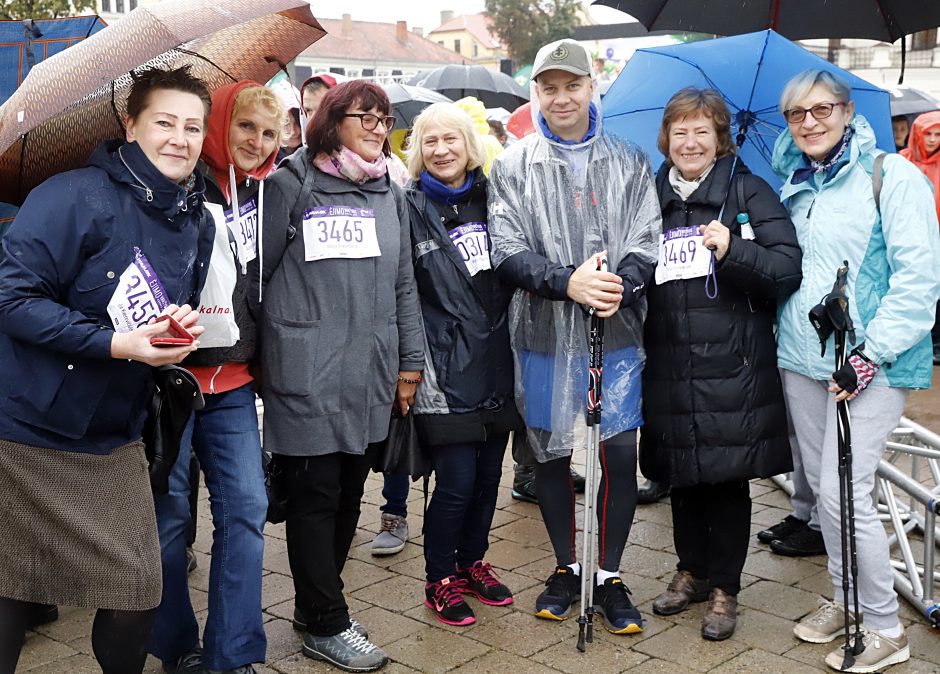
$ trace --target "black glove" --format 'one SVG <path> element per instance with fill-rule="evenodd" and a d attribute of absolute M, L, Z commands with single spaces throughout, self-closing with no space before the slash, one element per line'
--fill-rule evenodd
<path fill-rule="evenodd" d="M 878 371 L 880 366 L 870 360 L 858 348 L 853 350 L 850 356 L 839 370 L 833 372 L 832 379 L 839 387 L 848 392 L 856 395 L 867 387 Z"/>

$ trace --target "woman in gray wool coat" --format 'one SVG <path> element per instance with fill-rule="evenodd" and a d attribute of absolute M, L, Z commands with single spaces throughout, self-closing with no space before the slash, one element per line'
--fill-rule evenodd
<path fill-rule="evenodd" d="M 386 439 L 393 403 L 407 415 L 424 366 L 423 329 L 411 262 L 408 208 L 402 190 L 388 178 L 385 161 L 388 154 L 387 132 L 394 125 L 389 100 L 379 86 L 355 80 L 329 90 L 307 128 L 308 151 L 291 156 L 269 180 L 264 202 L 264 230 L 261 235 L 263 300 L 261 317 L 265 448 L 274 454 L 282 472 L 287 500 L 286 540 L 296 593 L 294 626 L 304 631 L 303 653 L 355 672 L 381 668 L 388 661 L 384 653 L 369 641 L 364 627 L 350 619 L 340 577 L 359 518 L 361 498 L 374 444 Z"/>

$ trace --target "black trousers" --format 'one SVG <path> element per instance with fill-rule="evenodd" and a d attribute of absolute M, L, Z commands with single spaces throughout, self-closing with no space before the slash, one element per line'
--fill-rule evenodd
<path fill-rule="evenodd" d="M 636 430 L 618 434 L 600 443 L 601 478 L 598 486 L 597 505 L 598 567 L 606 571 L 617 572 L 632 525 L 636 507 L 637 486 L 636 473 L 637 461 Z M 535 471 L 539 505 L 559 567 L 577 562 L 575 550 L 575 494 L 570 473 L 570 456 L 536 464 Z"/>
<path fill-rule="evenodd" d="M 673 487 L 671 495 L 675 546 L 679 559 L 676 569 L 688 571 L 698 579 L 709 579 L 711 587 L 717 587 L 734 596 L 740 591 L 741 575 L 746 559 L 750 535 L 751 503 L 748 481 L 743 480 L 710 485 L 706 484 L 682 488 Z"/>
<path fill-rule="evenodd" d="M 365 481 L 371 466 L 369 448 L 365 455 L 357 456 L 341 453 L 307 457 L 278 455 L 277 459 L 284 471 L 284 484 L 287 497 L 286 536 L 289 560 L 295 587 L 295 603 L 306 619 L 309 633 L 318 636 L 330 636 L 340 633 L 350 626 L 348 607 L 344 597 L 341 575 L 358 522 Z"/>

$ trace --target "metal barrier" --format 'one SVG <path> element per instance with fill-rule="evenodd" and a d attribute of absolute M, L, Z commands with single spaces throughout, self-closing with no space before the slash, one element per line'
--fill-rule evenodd
<path fill-rule="evenodd" d="M 937 562 L 936 548 L 940 541 L 940 528 L 937 524 L 937 516 L 940 512 L 940 435 L 902 416 L 900 425 L 893 433 L 886 446 L 886 452 L 878 467 L 875 494 L 881 519 L 891 524 L 893 531 L 888 537 L 892 552 L 891 561 L 896 591 L 922 613 L 933 627 L 940 628 L 940 608 L 935 597 L 940 578 Z M 787 476 L 780 475 L 773 478 L 774 482 L 789 494 L 793 493 L 792 485 Z"/>

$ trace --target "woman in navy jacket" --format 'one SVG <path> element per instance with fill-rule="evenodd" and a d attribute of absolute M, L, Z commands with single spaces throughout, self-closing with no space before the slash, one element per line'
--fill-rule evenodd
<path fill-rule="evenodd" d="M 476 622 L 474 612 L 461 595 L 470 594 L 484 604 L 502 606 L 513 603 L 512 594 L 484 560 L 495 507 L 502 463 L 510 431 L 521 429 L 522 423 L 514 402 L 512 353 L 510 349 L 507 309 L 513 291 L 498 279 L 490 264 L 487 224 L 487 180 L 481 167 L 486 157 L 482 142 L 465 112 L 451 103 L 430 105 L 414 122 L 407 162 L 414 181 L 408 186 L 415 278 L 422 309 L 427 347 L 423 380 L 417 390 L 414 411 L 423 442 L 428 445 L 436 477 L 435 488 L 425 515 L 426 606 L 444 623 L 461 627 Z"/>
<path fill-rule="evenodd" d="M 154 383 L 150 367 L 179 362 L 199 344 L 157 349 L 150 340 L 166 333 L 165 323 L 153 324 L 155 316 L 168 312 L 198 337 L 196 305 L 207 267 L 214 230 L 203 209 L 204 180 L 194 170 L 203 142 L 211 100 L 204 84 L 183 68 L 171 71 L 151 70 L 137 76 L 127 102 L 126 139 L 106 142 L 93 153 L 88 167 L 54 176 L 31 192 L 3 241 L 4 258 L 0 266 L 0 434 L 0 672 L 15 670 L 29 613 L 38 602 L 97 608 L 92 637 L 93 650 L 105 674 L 142 671 L 153 614 L 161 596 L 160 553 L 141 433 Z"/>

